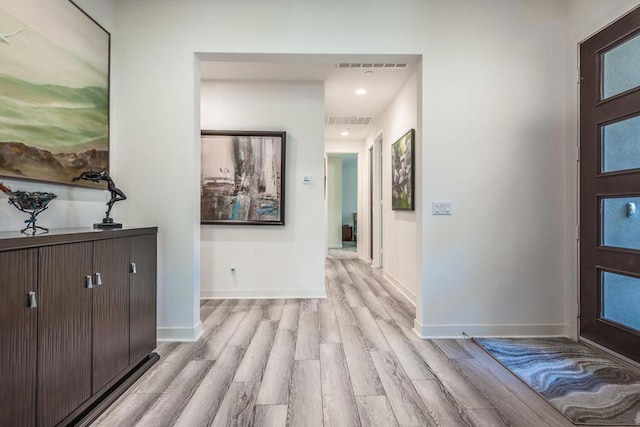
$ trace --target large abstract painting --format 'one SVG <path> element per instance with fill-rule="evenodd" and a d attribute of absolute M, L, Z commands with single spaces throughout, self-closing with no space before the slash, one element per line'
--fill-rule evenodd
<path fill-rule="evenodd" d="M 201 224 L 229 224 L 284 225 L 284 181 L 286 132 L 202 131 L 201 142 L 202 147 L 201 166 Z"/>
<path fill-rule="evenodd" d="M 110 35 L 71 1 L 57 0 L 0 0 L 0 176 L 12 178 L 71 184 L 71 179 L 88 170 L 109 170 L 109 71 Z M 95 186 L 91 182 L 75 181 L 74 185 Z"/>
<path fill-rule="evenodd" d="M 414 210 L 414 149 L 415 131 L 412 129 L 391 146 L 392 166 L 392 210 Z"/>

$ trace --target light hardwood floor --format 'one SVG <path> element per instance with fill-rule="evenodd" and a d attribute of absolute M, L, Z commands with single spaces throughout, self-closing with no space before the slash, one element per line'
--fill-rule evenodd
<path fill-rule="evenodd" d="M 332 250 L 326 262 L 327 299 L 268 300 L 202 300 L 201 313 L 205 335 L 196 343 L 161 343 L 157 350 L 162 359 L 93 424 L 102 426 L 286 426 L 491 426 L 571 426 L 566 419 L 470 340 L 421 340 L 411 331 L 416 310 L 377 272 L 348 252 Z"/>

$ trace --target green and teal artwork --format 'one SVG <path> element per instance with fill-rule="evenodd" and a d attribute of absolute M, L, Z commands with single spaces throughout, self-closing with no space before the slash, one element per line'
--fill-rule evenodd
<path fill-rule="evenodd" d="M 11 178 L 70 184 L 72 178 L 88 170 L 109 170 L 109 68 L 110 34 L 69 0 L 0 0 L 0 176 Z M 78 182 L 73 185 L 95 185 L 88 182 Z"/>
<path fill-rule="evenodd" d="M 414 175 L 414 159 L 415 131 L 413 128 L 391 146 L 392 168 L 392 210 L 414 210 L 414 184 L 415 180 Z"/>

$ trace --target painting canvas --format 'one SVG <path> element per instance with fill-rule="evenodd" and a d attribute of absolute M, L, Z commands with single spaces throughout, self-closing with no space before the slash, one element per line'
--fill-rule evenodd
<path fill-rule="evenodd" d="M 109 171 L 109 65 L 110 35 L 72 2 L 60 0 L 0 0 L 0 176 L 4 177 L 71 184 L 71 179 L 90 169 Z M 95 186 L 87 181 L 76 181 L 74 185 Z"/>
<path fill-rule="evenodd" d="M 414 149 L 415 131 L 412 129 L 391 146 L 392 168 L 392 210 L 414 210 Z"/>
<path fill-rule="evenodd" d="M 202 131 L 201 142 L 202 147 L 201 164 L 201 224 L 229 224 L 284 225 L 284 177 L 286 132 Z"/>

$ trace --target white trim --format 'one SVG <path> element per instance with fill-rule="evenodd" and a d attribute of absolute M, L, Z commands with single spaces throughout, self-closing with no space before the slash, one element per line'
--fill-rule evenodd
<path fill-rule="evenodd" d="M 614 11 L 606 15 L 573 38 L 576 44 L 580 44 L 598 33 L 602 30 L 608 27 L 634 11 L 636 9 L 640 7 L 638 4 L 631 6 L 627 4 L 620 7 Z"/>
<path fill-rule="evenodd" d="M 578 337 L 576 332 L 572 326 L 570 325 L 564 325 L 564 332 L 563 336 L 567 337 L 572 340 L 577 342 L 578 341 Z"/>
<path fill-rule="evenodd" d="M 383 248 L 384 243 L 383 239 L 384 227 L 383 217 L 384 211 L 383 207 L 382 168 L 383 170 L 382 160 L 384 140 L 384 129 L 381 128 L 373 140 L 373 190 L 372 194 L 373 198 L 373 214 L 372 218 L 373 226 L 373 235 L 369 237 L 373 240 L 373 253 L 372 268 L 382 268 L 384 265 Z"/>
<path fill-rule="evenodd" d="M 517 324 L 491 324 L 439 325 L 423 325 L 415 318 L 413 332 L 422 339 L 450 338 L 459 339 L 464 338 L 463 332 L 468 336 L 473 337 L 499 338 L 506 337 L 518 338 L 533 337 L 567 337 L 566 332 L 567 325 L 562 324 L 533 324 L 529 325 Z"/>
<path fill-rule="evenodd" d="M 598 344 L 588 339 L 579 336 L 579 341 L 589 345 L 622 361 L 633 366 L 633 367 L 640 368 L 640 363 L 626 357 L 608 348 Z"/>
<path fill-rule="evenodd" d="M 201 290 L 200 295 L 201 299 L 273 299 L 296 298 L 327 298 L 326 288 L 318 288 L 316 289 L 264 289 L 242 290 Z"/>
<path fill-rule="evenodd" d="M 416 295 L 412 292 L 403 284 L 396 278 L 385 270 L 382 270 L 382 274 L 385 279 L 393 286 L 414 306 L 416 306 Z"/>
<path fill-rule="evenodd" d="M 194 342 L 198 340 L 203 333 L 203 329 L 202 322 L 199 322 L 191 328 L 187 327 L 161 327 L 157 328 L 157 342 Z"/>

